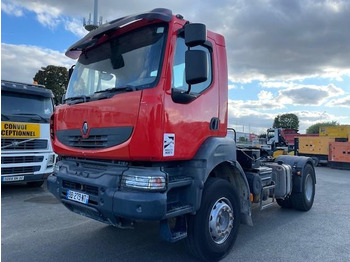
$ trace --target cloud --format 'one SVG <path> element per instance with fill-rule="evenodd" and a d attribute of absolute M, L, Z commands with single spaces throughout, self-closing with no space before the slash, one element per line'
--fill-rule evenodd
<path fill-rule="evenodd" d="M 300 121 L 300 124 L 299 129 L 301 133 L 305 133 L 307 128 L 314 124 L 322 122 L 326 122 L 335 121 L 342 123 L 345 123 L 350 120 L 348 120 L 348 116 L 346 112 L 336 115 L 329 113 L 325 111 L 309 111 L 306 110 L 302 111 L 293 111 L 289 113 L 293 113 L 297 115 Z"/>
<path fill-rule="evenodd" d="M 306 85 L 294 83 L 289 83 L 284 85 L 288 88 L 280 89 L 276 95 L 271 92 L 265 90 L 261 90 L 257 95 L 258 99 L 256 100 L 232 100 L 229 102 L 239 108 L 252 109 L 267 110 L 282 109 L 292 105 L 293 106 L 299 105 L 308 106 L 318 106 L 322 105 L 330 99 L 330 98 L 339 96 L 344 94 L 344 90 L 332 84 L 327 85 L 329 86 Z M 260 85 L 264 86 L 266 84 L 262 83 Z M 267 85 L 271 86 L 269 82 Z M 346 101 L 343 103 L 346 104 Z"/>
<path fill-rule="evenodd" d="M 65 24 L 65 29 L 80 37 L 81 37 L 85 36 L 88 32 L 84 29 L 82 25 L 82 21 L 77 19 L 72 19 L 74 20 L 66 20 L 64 24 Z"/>
<path fill-rule="evenodd" d="M 342 75 L 350 75 L 348 59 L 350 55 L 350 28 L 349 24 L 350 10 L 350 1 L 344 0 L 299 0 L 291 1 L 257 0 L 248 1 L 244 0 L 223 0 L 219 2 L 194 0 L 190 2 L 183 0 L 174 1 L 165 3 L 160 0 L 147 1 L 129 0 L 122 0 L 117 3 L 113 0 L 105 0 L 99 4 L 99 15 L 110 21 L 118 17 L 149 10 L 158 7 L 165 7 L 173 10 L 174 14 L 181 13 L 189 21 L 206 23 L 209 29 L 222 33 L 226 39 L 229 69 L 229 78 L 234 82 L 246 83 L 255 80 L 300 80 L 312 77 L 341 78 Z M 25 0 L 12 0 L 13 5 L 21 6 L 38 14 L 38 21 L 47 26 L 53 26 L 63 16 L 81 20 L 82 16 L 86 17 L 93 11 L 93 1 L 79 0 L 74 1 L 68 0 L 38 0 L 34 2 Z M 82 35 L 81 31 L 76 31 L 77 27 L 66 25 L 67 30 L 70 30 L 78 35 Z M 8 6 L 11 1 L 5 0 L 2 4 Z"/>
<path fill-rule="evenodd" d="M 259 111 L 259 108 L 247 108 L 243 106 L 239 103 L 235 103 L 235 101 L 230 100 L 228 106 L 229 116 L 228 120 L 229 126 L 234 128 L 238 131 L 253 132 L 258 134 L 266 132 L 266 129 L 272 127 L 274 118 L 278 115 L 285 114 L 285 111 L 276 112 L 272 113 L 268 112 L 263 112 Z M 316 123 L 322 122 L 333 121 L 337 121 L 341 123 L 345 123 L 349 121 L 346 112 L 336 115 L 322 111 L 298 110 L 288 111 L 288 113 L 292 113 L 298 116 L 299 122 L 299 133 L 305 133 L 307 128 Z"/>
<path fill-rule="evenodd" d="M 23 16 L 25 10 L 35 13 L 37 21 L 43 26 L 53 30 L 58 26 L 62 24 L 65 28 L 67 30 L 80 37 L 81 37 L 87 34 L 87 31 L 83 28 L 82 23 L 82 19 L 78 19 L 74 17 L 70 17 L 65 13 L 67 6 L 54 3 L 50 3 L 50 1 L 27 1 L 15 0 L 10 2 L 9 0 L 5 0 L 2 4 L 2 10 L 10 15 Z"/>
<path fill-rule="evenodd" d="M 281 109 L 285 107 L 285 105 L 278 103 L 277 103 L 275 99 L 271 99 L 273 100 L 229 100 L 229 104 L 230 104 L 235 107 L 242 109 L 261 110 L 268 110 Z"/>
<path fill-rule="evenodd" d="M 233 84 L 229 84 L 228 87 L 229 90 L 235 89 L 239 88 L 237 86 Z"/>
<path fill-rule="evenodd" d="M 6 80 L 29 83 L 32 83 L 35 75 L 40 68 L 49 65 L 64 66 L 68 67 L 72 64 L 72 60 L 68 58 L 62 53 L 49 49 L 40 48 L 35 46 L 21 45 L 15 45 L 3 43 L 1 45 L 1 75 L 2 79 Z"/>
<path fill-rule="evenodd" d="M 330 107 L 341 106 L 346 108 L 349 103 L 349 96 L 343 97 L 345 91 L 333 84 L 320 86 L 300 84 L 301 80 L 324 78 L 341 81 L 345 75 L 350 76 L 349 58 L 350 54 L 350 28 L 349 24 L 350 10 L 350 0 L 301 0 L 287 1 L 265 0 L 243 0 L 201 1 L 197 0 L 189 1 L 182 0 L 166 2 L 159 0 L 148 1 L 130 0 L 121 0 L 117 2 L 113 0 L 100 0 L 99 13 L 106 20 L 110 21 L 116 18 L 161 7 L 172 9 L 174 14 L 179 13 L 192 22 L 201 22 L 206 24 L 208 29 L 225 35 L 229 70 L 230 90 L 240 88 L 254 80 L 261 81 L 260 86 L 265 89 L 257 94 L 257 100 L 229 100 L 229 123 L 257 127 L 260 131 L 272 126 L 274 116 L 285 113 L 289 105 L 315 106 L 319 105 Z M 65 29 L 80 37 L 85 34 L 81 20 L 93 12 L 93 0 L 37 0 L 33 1 L 23 0 L 2 0 L 2 9 L 6 14 L 22 16 L 29 12 L 35 12 L 38 22 L 54 31 L 57 26 L 63 25 Z M 39 68 L 51 64 L 71 66 L 72 62 L 59 52 L 32 46 L 2 44 L 2 75 L 11 80 L 30 82 Z M 337 120 L 339 116 L 310 111 L 297 111 L 302 128 L 320 119 Z M 345 119 L 343 115 L 339 119 Z"/>
<path fill-rule="evenodd" d="M 62 13 L 61 14 L 61 9 L 44 3 L 34 2 L 28 2 L 27 6 L 29 10 L 35 12 L 37 16 L 37 19 L 42 25 L 47 27 L 51 29 L 55 28 L 61 21 L 60 17 Z"/>
<path fill-rule="evenodd" d="M 333 99 L 326 104 L 326 106 L 331 107 L 341 107 L 350 108 L 350 95 L 340 98 L 336 99 Z"/>
<path fill-rule="evenodd" d="M 17 3 L 3 1 L 1 4 L 1 10 L 5 12 L 7 14 L 13 16 L 19 17 L 23 15 L 23 9 L 20 5 L 16 4 Z"/>
<path fill-rule="evenodd" d="M 293 87 L 295 84 L 293 82 L 279 81 L 264 81 L 266 82 L 261 82 L 260 85 L 261 87 L 266 88 L 282 88 Z"/>
<path fill-rule="evenodd" d="M 333 84 L 327 86 L 305 85 L 300 84 L 298 85 L 294 85 L 293 87 L 282 90 L 279 91 L 279 96 L 275 99 L 280 103 L 294 105 L 304 105 L 319 106 L 321 105 L 330 98 L 344 94 L 344 90 L 338 87 Z"/>
<path fill-rule="evenodd" d="M 266 132 L 266 129 L 272 126 L 273 120 L 276 115 L 272 113 L 266 113 L 260 112 L 251 108 L 242 107 L 242 103 L 236 103 L 236 101 L 229 100 L 228 107 L 228 126 L 234 128 L 238 131 L 251 132 L 260 134 L 261 133 Z"/>
<path fill-rule="evenodd" d="M 263 90 L 258 93 L 258 98 L 260 101 L 267 100 L 272 100 L 273 98 L 273 94 L 270 92 Z"/>

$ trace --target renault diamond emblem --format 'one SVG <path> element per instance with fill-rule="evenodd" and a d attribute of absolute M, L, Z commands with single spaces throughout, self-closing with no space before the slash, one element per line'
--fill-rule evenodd
<path fill-rule="evenodd" d="M 87 122 L 84 122 L 83 124 L 82 131 L 83 129 L 83 134 L 86 135 L 87 135 L 88 130 L 88 126 Z"/>

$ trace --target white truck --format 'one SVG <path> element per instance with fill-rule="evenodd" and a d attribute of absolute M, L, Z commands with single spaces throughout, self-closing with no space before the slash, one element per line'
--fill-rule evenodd
<path fill-rule="evenodd" d="M 56 156 L 52 149 L 50 138 L 50 128 L 49 121 L 50 117 L 53 112 L 53 93 L 42 86 L 1 80 L 1 184 L 7 184 L 21 182 L 26 182 L 29 186 L 40 187 L 44 182 L 48 175 L 52 173 L 54 165 L 56 160 Z"/>

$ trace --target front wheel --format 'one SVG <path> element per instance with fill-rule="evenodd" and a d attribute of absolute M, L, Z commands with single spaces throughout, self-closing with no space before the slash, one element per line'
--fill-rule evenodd
<path fill-rule="evenodd" d="M 233 186 L 226 180 L 215 178 L 209 178 L 205 185 L 203 192 L 201 207 L 195 215 L 190 215 L 188 219 L 188 236 L 185 241 L 188 249 L 195 257 L 205 261 L 217 261 L 224 257 L 231 249 L 237 237 L 240 221 L 240 206 L 238 197 Z"/>

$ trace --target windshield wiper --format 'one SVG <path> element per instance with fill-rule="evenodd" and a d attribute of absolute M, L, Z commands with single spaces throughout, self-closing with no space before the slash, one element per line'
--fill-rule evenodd
<path fill-rule="evenodd" d="M 79 96 L 71 97 L 64 99 L 64 102 L 70 102 L 69 104 L 85 103 L 86 102 L 90 100 L 90 97 L 85 95 L 83 95 Z"/>
<path fill-rule="evenodd" d="M 42 121 L 47 122 L 49 122 L 49 120 L 45 118 L 38 114 L 32 113 L 21 113 L 17 114 L 14 114 L 14 116 L 27 116 L 31 117 L 29 116 L 33 117 L 30 119 L 38 118 Z"/>
<path fill-rule="evenodd" d="M 6 115 L 1 113 L 1 119 L 2 121 L 4 117 L 4 120 L 10 120 L 10 118 Z"/>
<path fill-rule="evenodd" d="M 133 91 L 137 91 L 137 88 L 133 86 L 129 85 L 124 85 L 126 86 L 116 87 L 110 88 L 94 92 L 94 94 L 103 93 L 107 92 L 110 93 L 122 91 L 130 92 Z"/>

